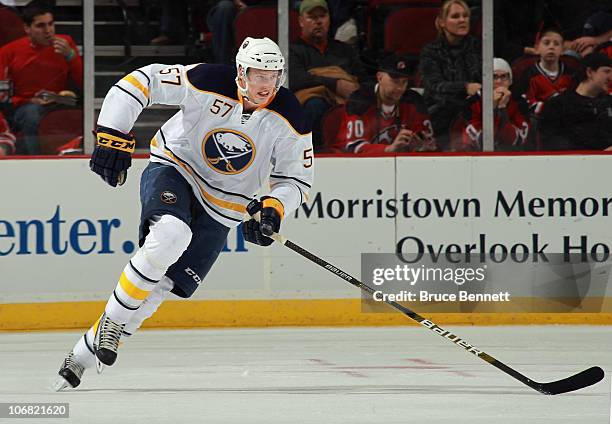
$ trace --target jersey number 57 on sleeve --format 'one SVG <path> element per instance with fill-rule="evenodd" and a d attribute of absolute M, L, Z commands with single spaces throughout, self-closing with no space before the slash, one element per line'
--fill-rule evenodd
<path fill-rule="evenodd" d="M 181 85 L 181 82 L 180 69 L 175 67 L 170 67 L 172 68 L 167 68 L 159 71 L 160 74 L 168 74 L 175 73 L 175 80 L 161 80 L 161 83 L 175 85 Z"/>

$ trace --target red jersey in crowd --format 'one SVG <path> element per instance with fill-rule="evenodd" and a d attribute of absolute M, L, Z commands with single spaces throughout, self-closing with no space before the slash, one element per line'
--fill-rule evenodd
<path fill-rule="evenodd" d="M 401 129 L 407 129 L 420 134 L 427 143 L 433 143 L 433 132 L 430 120 L 420 95 L 412 90 L 407 90 L 398 105 L 386 113 L 382 110 L 382 105 L 378 105 L 379 101 L 375 86 L 367 85 L 351 96 L 346 106 L 339 129 L 335 147 L 347 152 L 364 154 L 384 152 L 386 146 L 392 143 Z M 418 150 L 420 146 L 415 146 L 414 150 Z"/>
<path fill-rule="evenodd" d="M 566 90 L 572 88 L 576 85 L 574 72 L 567 67 L 563 62 L 559 62 L 559 69 L 556 76 L 550 76 L 540 65 L 538 61 L 534 65 L 526 69 L 517 83 L 514 90 L 521 95 L 527 100 L 529 107 L 534 113 L 539 114 L 543 103 L 550 97 L 556 94 L 560 94 Z"/>
<path fill-rule="evenodd" d="M 495 150 L 519 150 L 525 147 L 529 134 L 530 127 L 529 120 L 525 117 L 527 110 L 527 106 L 521 99 L 515 100 L 511 98 L 506 108 L 495 109 L 494 114 L 494 128 Z M 462 134 L 462 145 L 460 150 L 481 150 L 482 118 L 482 100 L 480 94 L 470 97 L 471 102 L 469 106 L 466 118 L 466 127 Z"/>
<path fill-rule="evenodd" d="M 0 50 L 0 79 L 9 79 L 13 81 L 14 91 L 12 102 L 13 106 L 19 106 L 27 102 L 41 90 L 48 90 L 56 93 L 69 88 L 69 78 L 76 86 L 81 87 L 83 80 L 83 64 L 76 45 L 71 37 L 67 35 L 56 35 L 56 37 L 65 39 L 73 50 L 75 54 L 69 62 L 62 55 L 55 52 L 53 46 L 42 47 L 33 45 L 28 37 L 23 37 L 3 46 Z"/>

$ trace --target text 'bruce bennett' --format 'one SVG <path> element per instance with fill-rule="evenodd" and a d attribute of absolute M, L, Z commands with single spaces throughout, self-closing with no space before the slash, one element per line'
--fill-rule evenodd
<path fill-rule="evenodd" d="M 466 291 L 460 291 L 457 293 L 432 293 L 422 290 L 418 292 L 406 291 L 404 290 L 396 293 L 385 293 L 381 291 L 375 291 L 372 296 L 374 301 L 383 302 L 393 301 L 398 302 L 413 302 L 417 301 L 424 302 L 453 302 L 457 301 L 464 302 L 510 302 L 510 294 L 508 291 L 495 293 L 470 293 Z"/>

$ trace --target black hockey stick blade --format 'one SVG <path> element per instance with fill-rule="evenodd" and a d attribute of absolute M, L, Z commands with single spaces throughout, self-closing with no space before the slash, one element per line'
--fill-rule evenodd
<path fill-rule="evenodd" d="M 542 393 L 549 395 L 555 395 L 574 391 L 596 384 L 604 378 L 605 374 L 602 368 L 595 366 L 561 380 L 547 383 L 535 383 L 532 387 Z"/>

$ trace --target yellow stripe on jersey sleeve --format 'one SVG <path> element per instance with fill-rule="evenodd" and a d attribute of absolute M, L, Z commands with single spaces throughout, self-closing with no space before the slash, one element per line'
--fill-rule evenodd
<path fill-rule="evenodd" d="M 129 83 L 135 87 L 142 92 L 142 93 L 147 99 L 149 97 L 149 93 L 147 88 L 141 84 L 139 80 L 129 73 L 127 76 L 126 76 L 121 80 L 123 80 Z"/>
<path fill-rule="evenodd" d="M 138 300 L 143 300 L 147 298 L 150 292 L 150 291 L 143 290 L 134 285 L 127 277 L 124 271 L 120 277 L 119 282 L 122 288 L 125 292 L 127 294 L 131 297 Z"/>

